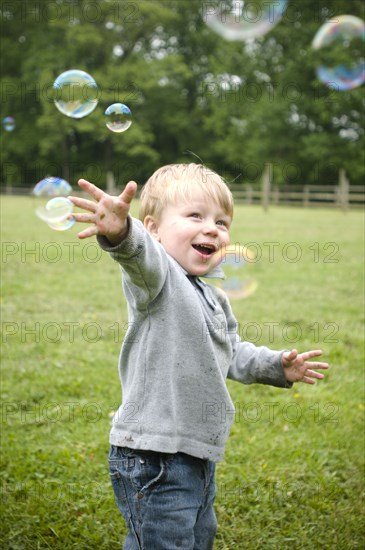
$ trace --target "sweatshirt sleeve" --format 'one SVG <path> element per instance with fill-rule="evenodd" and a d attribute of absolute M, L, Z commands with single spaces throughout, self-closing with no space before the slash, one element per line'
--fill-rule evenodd
<path fill-rule="evenodd" d="M 248 342 L 238 341 L 234 349 L 233 360 L 228 373 L 228 378 L 234 380 L 247 384 L 257 383 L 286 388 L 291 388 L 293 384 L 286 380 L 282 363 L 282 357 L 283 351 L 274 351 L 264 346 L 256 346 Z"/>
<path fill-rule="evenodd" d="M 110 254 L 115 261 L 120 264 L 122 270 L 124 291 L 128 300 L 138 309 L 145 309 L 150 302 L 154 300 L 161 290 L 165 282 L 168 270 L 168 257 L 162 246 L 154 239 L 149 234 L 140 221 L 129 216 L 127 220 L 128 222 L 128 230 L 127 234 L 121 243 L 116 246 L 111 246 L 108 240 L 102 236 L 97 237 L 98 242 L 102 249 Z"/>
<path fill-rule="evenodd" d="M 230 379 L 246 384 L 251 384 L 256 383 L 270 385 L 285 388 L 291 388 L 293 384 L 287 381 L 282 363 L 282 355 L 285 350 L 279 351 L 275 351 L 263 346 L 256 346 L 252 343 L 241 340 L 237 331 L 237 322 L 234 316 L 230 305 L 228 299 L 224 296 L 221 304 L 226 314 L 229 338 L 232 346 L 232 361 L 227 376 Z"/>

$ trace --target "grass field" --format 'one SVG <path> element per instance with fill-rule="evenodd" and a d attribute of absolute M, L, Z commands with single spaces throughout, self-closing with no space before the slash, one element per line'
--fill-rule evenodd
<path fill-rule="evenodd" d="M 216 550 L 317 549 L 347 550 L 364 548 L 364 303 L 363 299 L 364 215 L 358 211 L 315 210 L 277 207 L 265 213 L 258 207 L 238 206 L 232 233 L 232 242 L 249 243 L 256 259 L 244 269 L 259 284 L 255 293 L 243 300 L 232 301 L 241 337 L 278 349 L 296 347 L 301 350 L 321 348 L 332 367 L 325 380 L 312 387 L 299 383 L 291 390 L 228 383 L 237 410 L 224 461 L 218 465 L 216 510 L 219 523 Z M 54 232 L 34 216 L 35 200 L 27 197 L 1 197 L 2 242 L 1 291 L 2 362 L 1 367 L 2 428 L 1 473 L 2 511 L 0 543 L 2 549 L 90 549 L 111 550 L 120 548 L 126 531 L 114 502 L 107 469 L 108 436 L 111 414 L 120 403 L 121 393 L 117 369 L 118 352 L 127 326 L 126 304 L 122 294 L 118 266 L 91 241 L 77 241 L 77 228 L 62 233 Z"/>

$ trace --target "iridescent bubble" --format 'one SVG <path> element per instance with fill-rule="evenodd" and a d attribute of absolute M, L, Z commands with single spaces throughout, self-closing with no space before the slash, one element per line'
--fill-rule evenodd
<path fill-rule="evenodd" d="M 127 105 L 120 103 L 116 103 L 111 105 L 106 109 L 105 114 L 106 125 L 109 130 L 116 133 L 120 133 L 126 131 L 130 127 L 132 123 L 131 119 L 132 115 L 131 111 Z"/>
<path fill-rule="evenodd" d="M 10 132 L 14 130 L 15 126 L 15 121 L 13 117 L 9 116 L 8 116 L 3 119 L 3 126 L 6 131 Z"/>
<path fill-rule="evenodd" d="M 317 78 L 322 82 L 329 87 L 339 91 L 345 91 L 353 89 L 363 84 L 365 80 L 365 64 L 364 53 L 365 25 L 364 21 L 357 17 L 350 15 L 344 15 L 335 17 L 320 27 L 313 40 L 312 45 L 319 63 L 316 69 Z"/>
<path fill-rule="evenodd" d="M 288 0 L 252 0 L 245 2 L 242 0 L 230 0 L 230 2 L 215 2 L 205 3 L 203 10 L 203 19 L 210 28 L 225 39 L 232 41 L 243 41 L 264 35 L 268 32 L 280 21 L 287 6 Z"/>
<path fill-rule="evenodd" d="M 257 281 L 253 278 L 252 269 L 254 265 L 254 255 L 249 249 L 238 244 L 228 246 L 223 250 L 222 259 L 220 266 L 222 268 L 226 278 L 221 285 L 221 287 L 230 298 L 237 299 L 243 299 L 255 292 L 257 285 Z"/>
<path fill-rule="evenodd" d="M 86 72 L 79 70 L 68 70 L 57 77 L 53 85 L 54 97 L 55 104 L 58 110 L 63 114 L 71 118 L 80 119 L 90 114 L 96 107 L 98 103 L 98 89 L 95 80 Z"/>
<path fill-rule="evenodd" d="M 61 178 L 57 177 L 47 177 L 38 182 L 34 188 L 32 193 L 36 196 L 65 196 L 69 195 L 72 190 L 71 185 L 65 180 Z"/>
<path fill-rule="evenodd" d="M 68 229 L 74 225 L 75 221 L 74 219 L 69 217 L 73 210 L 73 203 L 68 199 L 64 197 L 55 197 L 47 202 L 46 207 L 40 207 L 36 209 L 36 215 L 43 221 L 45 221 L 53 230 L 63 231 Z"/>

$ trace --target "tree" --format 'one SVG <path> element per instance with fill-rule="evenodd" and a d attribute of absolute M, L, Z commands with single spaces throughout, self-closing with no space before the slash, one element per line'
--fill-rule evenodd
<path fill-rule="evenodd" d="M 46 175 L 63 176 L 74 184 L 79 176 L 87 177 L 99 185 L 105 185 L 107 171 L 113 173 L 119 186 L 132 177 L 142 184 L 155 168 L 165 163 L 197 161 L 195 155 L 228 178 L 237 182 L 259 181 L 264 165 L 270 161 L 274 167 L 274 181 L 280 184 L 335 183 L 340 168 L 345 168 L 351 183 L 362 183 L 364 173 L 363 86 L 343 93 L 327 87 L 316 79 L 315 71 L 319 54 L 311 49 L 311 42 L 316 32 L 326 19 L 349 12 L 363 19 L 364 8 L 361 0 L 341 0 L 291 0 L 281 21 L 267 34 L 249 42 L 228 42 L 213 32 L 205 23 L 206 10 L 214 6 L 232 5 L 232 0 L 205 2 L 198 0 L 56 0 L 19 0 L 15 2 L 3 1 L 0 6 L 2 32 L 1 79 L 1 116 L 13 115 L 17 125 L 13 132 L 2 132 L 2 182 L 31 187 Z M 99 104 L 93 113 L 79 120 L 66 117 L 55 109 L 51 87 L 57 75 L 71 68 L 81 69 L 92 75 L 98 84 Z M 133 124 L 127 132 L 117 135 L 105 129 L 104 110 L 113 102 L 125 102 L 133 111 Z M 265 0 L 250 0 L 260 7 Z"/>

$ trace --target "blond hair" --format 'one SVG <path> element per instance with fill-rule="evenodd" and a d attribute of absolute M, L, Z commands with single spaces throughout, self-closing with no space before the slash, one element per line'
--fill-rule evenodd
<path fill-rule="evenodd" d="M 233 218 L 233 197 L 227 185 L 221 177 L 215 172 L 201 164 L 189 163 L 191 164 L 172 164 L 164 166 L 155 171 L 153 175 L 149 178 L 144 186 L 140 197 L 141 201 L 139 216 L 140 220 L 144 220 L 146 216 L 150 215 L 159 221 L 163 210 L 168 204 L 176 204 L 180 201 L 188 202 L 194 198 L 194 192 L 200 190 L 215 202 L 220 205 L 226 214 Z"/>

